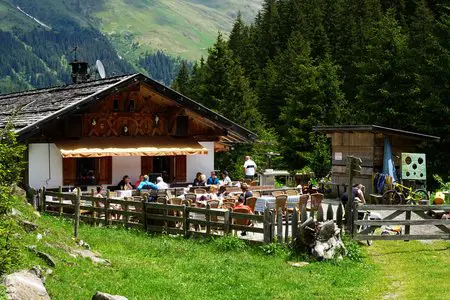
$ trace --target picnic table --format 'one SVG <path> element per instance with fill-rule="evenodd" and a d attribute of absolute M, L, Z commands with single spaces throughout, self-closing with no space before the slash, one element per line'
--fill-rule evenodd
<path fill-rule="evenodd" d="M 258 212 L 263 213 L 266 207 L 270 209 L 274 209 L 275 207 L 275 202 L 276 198 L 272 196 L 264 196 L 257 198 L 257 199 L 255 207 L 255 212 Z M 300 195 L 294 195 L 292 196 L 288 196 L 287 202 L 287 206 L 288 208 L 292 208 L 296 207 L 298 202 L 300 198 Z"/>

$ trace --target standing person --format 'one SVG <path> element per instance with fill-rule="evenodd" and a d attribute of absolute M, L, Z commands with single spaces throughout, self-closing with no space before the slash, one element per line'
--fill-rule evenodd
<path fill-rule="evenodd" d="M 168 189 L 169 187 L 169 185 L 165 182 L 164 181 L 162 177 L 157 177 L 156 181 L 157 181 L 156 187 L 157 185 L 158 189 Z"/>
<path fill-rule="evenodd" d="M 365 187 L 361 184 L 354 184 L 352 188 L 353 199 L 358 198 L 363 204 L 365 204 L 364 191 Z M 348 192 L 346 192 L 342 195 L 341 200 L 344 206 L 347 204 L 349 198 L 348 196 Z"/>
<path fill-rule="evenodd" d="M 245 179 L 249 179 L 253 180 L 255 176 L 257 168 L 257 167 L 256 163 L 252 160 L 250 156 L 246 156 L 245 158 L 244 169 Z"/>
<path fill-rule="evenodd" d="M 130 179 L 128 175 L 125 175 L 121 181 L 119 182 L 118 187 L 121 190 L 133 190 L 134 188 L 135 187 L 131 184 Z"/>
<path fill-rule="evenodd" d="M 158 188 L 155 184 L 149 181 L 149 176 L 147 175 L 144 176 L 144 182 L 143 180 L 137 188 L 137 191 L 140 191 L 142 189 L 148 189 L 157 190 Z"/>
<path fill-rule="evenodd" d="M 216 175 L 216 172 L 215 171 L 211 171 L 211 175 L 207 180 L 207 184 L 210 185 L 217 185 L 219 184 L 219 180 Z"/>

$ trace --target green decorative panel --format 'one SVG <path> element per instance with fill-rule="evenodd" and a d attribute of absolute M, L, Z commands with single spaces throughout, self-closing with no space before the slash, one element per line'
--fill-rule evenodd
<path fill-rule="evenodd" d="M 402 153 L 402 180 L 408 179 L 415 180 L 426 180 L 426 155 L 422 153 Z"/>

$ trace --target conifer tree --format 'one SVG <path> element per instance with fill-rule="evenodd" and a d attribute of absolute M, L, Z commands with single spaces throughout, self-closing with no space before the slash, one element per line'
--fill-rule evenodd
<path fill-rule="evenodd" d="M 189 72 L 188 66 L 186 61 L 182 61 L 180 69 L 177 76 L 172 85 L 173 88 L 182 94 L 186 94 L 187 96 L 188 90 L 188 86 L 190 77 Z"/>

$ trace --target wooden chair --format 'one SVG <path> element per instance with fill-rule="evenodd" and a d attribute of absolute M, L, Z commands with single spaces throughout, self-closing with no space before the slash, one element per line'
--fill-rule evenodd
<path fill-rule="evenodd" d="M 167 198 L 165 197 L 158 197 L 157 199 L 157 203 L 166 203 L 167 202 Z"/>
<path fill-rule="evenodd" d="M 224 198 L 222 207 L 225 209 L 233 209 L 235 205 L 235 199 L 231 198 L 227 198 L 229 199 L 225 199 Z"/>
<path fill-rule="evenodd" d="M 277 197 L 278 196 L 286 194 L 283 192 L 285 191 L 273 191 L 272 194 L 273 197 Z"/>
<path fill-rule="evenodd" d="M 299 195 L 299 199 L 297 203 L 297 211 L 300 215 L 302 207 L 304 204 L 305 206 L 305 208 L 309 199 L 309 194 L 302 194 L 304 195 Z M 293 210 L 293 208 L 287 208 L 287 210 L 290 214 Z"/>
<path fill-rule="evenodd" d="M 291 196 L 297 196 L 298 194 L 298 192 L 294 190 L 287 190 L 286 193 L 286 195 Z"/>
<path fill-rule="evenodd" d="M 184 205 L 189 207 L 190 205 L 191 207 L 192 202 L 188 199 L 184 199 L 183 201 L 182 199 L 181 205 Z"/>
<path fill-rule="evenodd" d="M 219 208 L 220 201 L 218 200 L 212 200 L 208 201 L 208 203 L 210 206 L 210 208 Z"/>
<path fill-rule="evenodd" d="M 275 212 L 276 216 L 278 215 L 278 211 L 281 210 L 281 211 L 284 216 L 286 214 L 287 204 L 287 195 L 280 195 L 276 197 L 275 204 Z"/>
<path fill-rule="evenodd" d="M 310 210 L 314 211 L 318 211 L 318 210 L 321 205 L 324 198 L 324 195 L 320 193 L 315 193 L 310 195 L 311 197 L 311 205 Z"/>
<path fill-rule="evenodd" d="M 194 191 L 195 194 L 204 194 L 208 193 L 206 191 L 206 189 L 200 188 L 196 188 Z"/>
<path fill-rule="evenodd" d="M 197 197 L 195 193 L 186 193 L 185 195 L 185 199 L 191 200 L 191 204 L 192 203 L 196 202 L 196 199 Z"/>
<path fill-rule="evenodd" d="M 258 181 L 254 180 L 252 181 L 251 181 L 249 185 L 252 186 L 258 186 L 259 182 L 258 184 Z"/>
<path fill-rule="evenodd" d="M 174 197 L 176 198 L 173 198 L 170 200 L 171 204 L 176 205 L 182 205 L 182 199 L 180 198 Z"/>
<path fill-rule="evenodd" d="M 246 199 L 246 205 L 250 207 L 253 213 L 255 210 L 255 209 L 257 198 L 255 197 L 250 197 Z"/>

